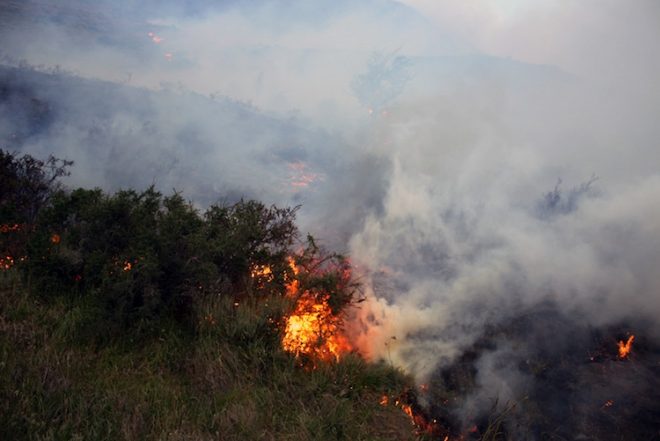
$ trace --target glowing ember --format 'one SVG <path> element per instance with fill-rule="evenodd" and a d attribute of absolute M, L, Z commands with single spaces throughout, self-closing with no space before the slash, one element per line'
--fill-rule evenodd
<path fill-rule="evenodd" d="M 7 233 L 12 232 L 19 231 L 22 229 L 21 225 L 17 224 L 9 225 L 11 224 L 4 224 L 0 225 L 0 232 L 3 233 Z"/>
<path fill-rule="evenodd" d="M 423 414 L 415 412 L 413 406 L 404 402 L 400 399 L 396 399 L 393 404 L 400 408 L 410 419 L 412 425 L 416 428 L 419 435 L 428 434 L 426 435 L 438 436 L 441 432 L 441 428 L 435 419 L 429 421 Z M 388 396 L 384 395 L 380 402 L 381 405 L 387 405 L 389 402 Z M 444 438 L 448 441 L 448 436 Z"/>
<path fill-rule="evenodd" d="M 416 419 L 411 406 L 407 404 L 399 403 L 397 402 L 406 415 L 410 417 L 413 424 L 416 424 Z"/>
<path fill-rule="evenodd" d="M 123 270 L 124 271 L 130 271 L 132 268 L 132 263 L 128 261 L 124 261 Z"/>
<path fill-rule="evenodd" d="M 61 239 L 60 235 L 56 234 L 53 234 L 50 239 L 51 243 L 55 244 L 59 244 L 61 240 Z"/>
<path fill-rule="evenodd" d="M 0 257 L 0 269 L 3 270 L 9 270 L 14 265 L 14 261 L 13 257 L 8 255 L 9 256 Z"/>
<path fill-rule="evenodd" d="M 381 398 L 380 403 L 379 401 L 380 405 L 384 406 L 388 405 L 389 401 L 389 397 L 387 395 L 383 395 Z"/>
<path fill-rule="evenodd" d="M 320 174 L 308 171 L 308 166 L 304 162 L 298 161 L 287 164 L 289 168 L 292 172 L 291 176 L 289 177 L 290 185 L 295 188 L 305 188 L 317 181 L 322 179 L 322 176 Z"/>
<path fill-rule="evenodd" d="M 635 335 L 631 335 L 627 340 L 625 343 L 623 341 L 619 341 L 618 344 L 618 354 L 620 359 L 626 359 L 629 355 L 631 351 L 632 347 L 632 344 L 634 340 Z"/>
<path fill-rule="evenodd" d="M 156 44 L 160 44 L 163 40 L 164 39 L 160 37 L 153 32 L 149 32 L 148 35 L 152 41 Z"/>
<path fill-rule="evenodd" d="M 257 265 L 252 268 L 251 273 L 251 277 L 257 281 L 259 286 L 263 287 L 264 282 L 271 282 L 274 276 L 271 267 L 267 265 Z"/>

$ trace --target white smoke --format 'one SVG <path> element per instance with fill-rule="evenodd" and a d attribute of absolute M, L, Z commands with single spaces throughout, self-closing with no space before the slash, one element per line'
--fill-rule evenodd
<path fill-rule="evenodd" d="M 39 98 L 53 107 L 51 126 L 26 138 L 20 149 L 42 156 L 51 153 L 78 161 L 70 185 L 144 186 L 154 181 L 167 191 L 174 186 L 193 199 L 209 202 L 228 193 L 283 204 L 302 203 L 301 226 L 329 243 L 345 245 L 363 273 L 369 300 L 361 306 L 353 330 L 361 348 L 374 358 L 383 357 L 421 377 L 454 359 L 480 335 L 486 325 L 511 318 L 540 302 L 552 300 L 565 312 L 579 314 L 594 325 L 655 318 L 660 312 L 660 279 L 656 270 L 660 257 L 660 159 L 658 115 L 660 108 L 659 6 L 655 1 L 622 2 L 589 0 L 568 4 L 554 1 L 446 2 L 419 0 L 304 3 L 269 0 L 248 7 L 242 2 L 221 2 L 213 8 L 202 2 L 189 13 L 190 2 L 158 8 L 152 2 L 30 1 L 5 3 L 2 56 L 17 66 L 19 59 L 48 70 L 56 66 L 94 82 L 62 87 L 38 83 Z M 308 188 L 290 190 L 291 163 L 302 162 L 318 179 Z M 56 4 L 69 12 L 65 21 L 48 16 L 46 5 Z M 11 103 L 0 103 L 5 121 L 15 117 Z M 10 140 L 14 128 L 2 123 L 0 138 Z M 156 44 L 149 32 L 163 39 Z"/>
<path fill-rule="evenodd" d="M 388 156 L 394 164 L 382 213 L 370 215 L 350 243 L 351 256 L 368 267 L 369 304 L 358 312 L 357 334 L 363 348 L 374 357 L 388 359 L 425 379 L 436 367 L 448 364 L 483 333 L 485 326 L 508 320 L 541 303 L 551 301 L 567 314 L 576 314 L 592 325 L 653 322 L 660 311 L 660 279 L 656 269 L 660 256 L 660 208 L 651 201 L 660 200 L 659 131 L 651 121 L 660 101 L 658 91 L 659 56 L 648 51 L 659 39 L 657 24 L 660 13 L 655 3 L 582 2 L 565 9 L 551 2 L 537 2 L 517 12 L 512 1 L 504 11 L 493 5 L 486 13 L 476 8 L 476 2 L 451 3 L 405 1 L 470 41 L 475 49 L 528 62 L 557 66 L 572 75 L 558 75 L 549 81 L 527 84 L 527 74 L 516 84 L 507 74 L 468 78 L 448 93 L 403 100 L 373 135 L 374 149 Z"/>

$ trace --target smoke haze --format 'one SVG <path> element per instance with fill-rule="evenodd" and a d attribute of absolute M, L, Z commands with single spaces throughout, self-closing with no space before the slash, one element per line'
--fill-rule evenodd
<path fill-rule="evenodd" d="M 462 403 L 460 418 L 490 405 L 492 397 L 512 402 L 535 390 L 533 376 L 519 367 L 541 348 L 552 355 L 589 347 L 593 330 L 626 329 L 644 333 L 651 347 L 660 340 L 660 251 L 660 81 L 660 5 L 654 1 L 587 0 L 568 4 L 549 0 L 484 2 L 474 1 L 387 0 L 299 2 L 268 0 L 256 2 L 101 2 L 32 0 L 1 5 L 0 144 L 41 157 L 51 153 L 77 161 L 67 185 L 102 186 L 108 189 L 155 184 L 165 191 L 175 188 L 201 205 L 227 198 L 254 197 L 273 204 L 301 204 L 300 225 L 330 246 L 349 252 L 364 283 L 367 298 L 350 322 L 350 331 L 361 351 L 371 358 L 388 360 L 424 381 L 436 381 L 488 335 L 496 335 L 472 362 L 477 386 Z M 532 315 L 518 335 L 497 331 Z"/>

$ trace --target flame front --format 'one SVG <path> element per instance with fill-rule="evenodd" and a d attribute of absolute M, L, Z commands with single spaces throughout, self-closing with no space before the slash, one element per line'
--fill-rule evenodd
<path fill-rule="evenodd" d="M 318 300 L 308 292 L 303 292 L 298 299 L 294 311 L 287 317 L 282 344 L 283 348 L 297 356 L 304 355 L 327 361 L 338 360 L 341 355 L 352 349 L 346 338 L 340 333 L 339 318 L 334 315 L 327 301 L 327 297 Z"/>
<path fill-rule="evenodd" d="M 633 342 L 635 337 L 636 336 L 632 335 L 625 341 L 627 342 L 621 341 L 618 342 L 618 354 L 620 359 L 626 359 L 629 355 L 631 351 Z"/>
<path fill-rule="evenodd" d="M 285 295 L 295 301 L 295 309 L 285 318 L 284 329 L 281 343 L 284 350 L 293 354 L 297 357 L 305 356 L 313 360 L 336 361 L 344 354 L 352 350 L 352 346 L 341 331 L 341 318 L 334 314 L 328 302 L 329 298 L 327 294 L 320 294 L 301 289 L 300 282 L 297 277 L 300 271 L 293 258 L 289 258 L 288 263 L 294 277 L 285 278 Z M 259 287 L 263 287 L 263 283 L 274 280 L 272 268 L 266 265 L 259 265 L 252 268 L 251 275 Z"/>
<path fill-rule="evenodd" d="M 416 429 L 418 435 L 424 435 L 433 437 L 435 439 L 445 433 L 445 431 L 438 423 L 436 419 L 429 420 L 420 412 L 416 412 L 412 404 L 409 404 L 404 401 L 404 396 L 396 398 L 392 403 L 406 414 L 409 418 L 411 423 Z M 386 406 L 390 404 L 390 397 L 387 395 L 382 395 L 379 405 Z M 449 441 L 449 436 L 447 434 L 442 441 Z"/>

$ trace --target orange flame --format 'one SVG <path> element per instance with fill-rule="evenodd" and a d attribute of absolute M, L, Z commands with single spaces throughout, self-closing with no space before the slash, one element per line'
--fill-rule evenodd
<path fill-rule="evenodd" d="M 257 287 L 262 288 L 264 287 L 266 283 L 272 282 L 274 275 L 270 266 L 266 265 L 257 265 L 252 268 L 251 273 L 251 277 L 256 283 Z"/>
<path fill-rule="evenodd" d="M 308 292 L 304 292 L 300 295 L 294 311 L 287 317 L 282 344 L 285 350 L 299 356 L 304 354 L 323 361 L 339 360 L 341 355 L 351 350 L 349 342 L 340 332 L 339 318 L 333 314 L 327 300 L 327 296 L 319 300 Z"/>
<path fill-rule="evenodd" d="M 285 288 L 286 296 L 295 300 L 295 308 L 286 318 L 281 343 L 284 350 L 293 354 L 297 357 L 306 356 L 314 360 L 336 361 L 344 354 L 351 351 L 352 347 L 346 337 L 341 333 L 341 318 L 334 314 L 328 302 L 329 298 L 327 294 L 315 294 L 309 291 L 301 291 L 300 283 L 297 277 L 300 271 L 293 258 L 289 257 L 288 262 L 294 276 L 286 279 Z M 266 265 L 254 266 L 250 276 L 263 286 L 264 281 L 273 281 L 272 268 Z"/>
<path fill-rule="evenodd" d="M 625 343 L 623 341 L 619 341 L 618 344 L 618 354 L 620 359 L 626 359 L 629 355 L 631 351 L 633 342 L 635 337 L 634 335 L 629 336 L 629 337 Z"/>
<path fill-rule="evenodd" d="M 59 244 L 61 240 L 61 238 L 59 234 L 53 234 L 50 239 L 51 243 L 55 244 Z"/>
<path fill-rule="evenodd" d="M 438 436 L 441 432 L 441 428 L 435 419 L 429 421 L 422 413 L 416 413 L 411 405 L 404 402 L 400 399 L 396 399 L 393 404 L 400 408 L 410 419 L 411 423 L 417 430 L 418 434 L 428 434 Z M 381 405 L 385 405 L 389 402 L 383 400 L 388 398 L 386 395 L 381 400 Z M 444 441 L 448 440 L 449 436 L 446 436 Z"/>
<path fill-rule="evenodd" d="M 411 406 L 407 404 L 400 403 L 400 406 L 404 413 L 411 418 L 413 424 L 416 424 L 416 419 Z"/>

